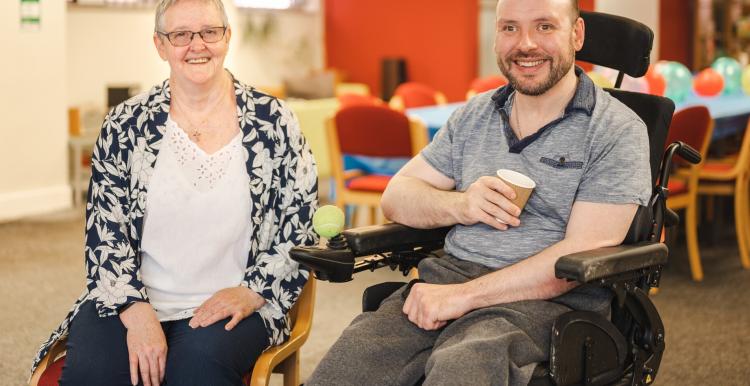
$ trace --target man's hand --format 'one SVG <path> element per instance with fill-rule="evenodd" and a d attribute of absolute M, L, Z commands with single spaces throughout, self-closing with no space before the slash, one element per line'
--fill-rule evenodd
<path fill-rule="evenodd" d="M 508 230 L 508 225 L 519 226 L 520 222 L 519 217 L 521 212 L 519 208 L 509 200 L 516 198 L 515 191 L 499 178 L 492 176 L 483 176 L 473 183 L 469 187 L 462 195 L 458 217 L 460 223 L 464 225 L 472 225 L 480 222 L 500 230 Z"/>
<path fill-rule="evenodd" d="M 218 291 L 197 308 L 189 324 L 192 328 L 205 327 L 231 316 L 231 320 L 225 325 L 225 329 L 228 331 L 234 328 L 238 323 L 264 305 L 265 301 L 260 295 L 246 287 L 230 287 Z"/>
<path fill-rule="evenodd" d="M 164 379 L 167 350 L 166 338 L 154 310 L 149 303 L 137 302 L 121 313 L 120 318 L 127 330 L 127 345 L 129 357 L 131 382 L 134 385 L 138 384 L 140 374 L 144 386 L 159 386 Z"/>
<path fill-rule="evenodd" d="M 461 284 L 443 285 L 420 283 L 413 285 L 406 300 L 402 310 L 408 317 L 410 321 L 419 327 L 426 330 L 435 330 L 444 327 L 448 321 L 456 319 L 471 311 L 466 306 L 465 291 Z"/>

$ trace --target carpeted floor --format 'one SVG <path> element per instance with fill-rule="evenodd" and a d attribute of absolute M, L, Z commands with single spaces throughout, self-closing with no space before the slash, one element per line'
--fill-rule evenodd
<path fill-rule="evenodd" d="M 691 282 L 685 252 L 676 246 L 672 251 L 670 266 L 665 270 L 661 291 L 653 298 L 664 320 L 667 333 L 667 348 L 655 385 L 750 385 L 750 272 L 741 269 L 734 239 L 730 236 L 719 237 L 720 242 L 701 242 L 706 280 L 701 283 Z M 84 285 L 82 253 L 83 233 L 82 209 L 63 213 L 0 225 L 0 332 L 0 385 L 24 385 L 30 361 L 38 346 L 66 313 Z M 385 270 L 362 274 L 355 281 L 343 284 L 319 283 L 312 335 L 302 351 L 302 378 L 307 377 L 328 348 L 353 317 L 359 312 L 361 292 L 367 286 L 381 281 L 399 279 L 401 275 Z M 281 384 L 280 378 L 273 378 L 273 384 Z"/>

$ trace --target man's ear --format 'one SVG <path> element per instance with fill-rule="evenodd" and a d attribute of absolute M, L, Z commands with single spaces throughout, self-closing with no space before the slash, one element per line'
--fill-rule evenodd
<path fill-rule="evenodd" d="M 582 18 L 580 16 L 575 22 L 573 27 L 574 39 L 573 43 L 574 45 L 575 51 L 579 51 L 583 47 L 585 35 L 585 24 Z"/>
<path fill-rule="evenodd" d="M 161 36 L 158 33 L 154 32 L 153 37 L 154 44 L 162 60 L 166 61 L 167 59 L 165 43 Z"/>
<path fill-rule="evenodd" d="M 228 26 L 226 32 L 226 41 L 228 45 L 231 39 L 232 31 L 231 27 Z"/>

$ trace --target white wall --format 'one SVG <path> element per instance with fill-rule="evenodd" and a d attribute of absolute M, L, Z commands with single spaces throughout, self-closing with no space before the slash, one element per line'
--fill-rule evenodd
<path fill-rule="evenodd" d="M 169 77 L 169 66 L 159 58 L 152 41 L 154 13 L 152 8 L 109 8 L 69 7 L 67 15 L 68 25 L 68 57 L 69 105 L 103 109 L 106 102 L 106 85 L 111 84 L 138 85 L 143 91 Z M 322 67 L 323 59 L 323 30 L 322 13 L 284 12 L 257 12 L 239 11 L 228 1 L 224 0 L 233 33 L 225 66 L 244 82 L 257 86 L 279 86 L 285 75 Z M 251 23 L 256 27 L 269 18 L 274 19 L 275 28 L 267 40 L 248 38 L 245 34 L 246 24 Z"/>
<path fill-rule="evenodd" d="M 67 76 L 69 96 L 68 106 L 97 107 L 103 110 L 106 106 L 106 85 L 136 85 L 143 91 L 168 76 L 169 66 L 162 62 L 155 49 L 152 41 L 153 27 L 153 10 L 140 8 L 68 7 L 67 16 Z"/>
<path fill-rule="evenodd" d="M 0 221 L 6 220 L 68 207 L 71 201 L 70 189 L 67 183 L 67 158 L 66 67 L 66 50 L 65 3 L 60 0 L 41 0 L 41 28 L 37 31 L 20 30 L 19 0 L 5 0 L 0 2 L 0 39 L 5 53 L 4 60 L 0 61 L 0 131 Z"/>
<path fill-rule="evenodd" d="M 659 46 L 659 37 L 660 0 L 595 0 L 595 11 L 614 14 L 630 18 L 640 22 L 648 26 L 653 30 L 655 35 L 652 49 L 651 62 L 654 63 L 658 60 Z"/>

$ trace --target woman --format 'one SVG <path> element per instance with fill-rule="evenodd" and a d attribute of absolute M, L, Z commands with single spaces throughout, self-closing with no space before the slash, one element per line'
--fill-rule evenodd
<path fill-rule="evenodd" d="M 239 385 L 263 349 L 283 342 L 289 335 L 286 314 L 296 300 L 309 275 L 287 256 L 292 245 L 317 243 L 310 221 L 317 202 L 316 172 L 312 155 L 291 112 L 278 100 L 240 83 L 222 68 L 231 33 L 221 0 L 161 0 L 157 8 L 154 41 L 160 57 L 171 65 L 170 78 L 152 90 L 115 107 L 106 117 L 92 157 L 92 179 L 88 195 L 85 256 L 88 287 L 63 323 L 43 346 L 34 362 L 34 368 L 54 343 L 67 337 L 67 354 L 60 385 L 192 385 Z"/>

